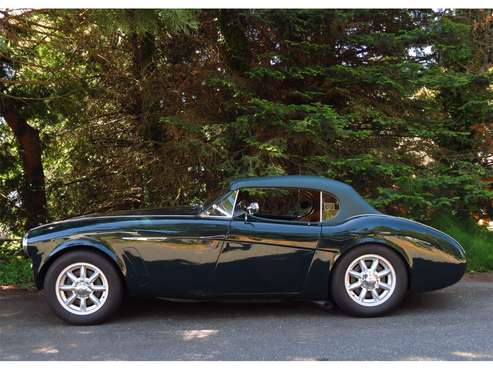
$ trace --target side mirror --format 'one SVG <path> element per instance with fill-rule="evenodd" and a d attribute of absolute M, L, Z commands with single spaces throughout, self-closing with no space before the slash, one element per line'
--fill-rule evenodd
<path fill-rule="evenodd" d="M 246 207 L 245 218 L 245 222 L 247 221 L 248 217 L 257 213 L 258 213 L 259 209 L 259 204 L 256 202 L 252 202 Z"/>
<path fill-rule="evenodd" d="M 203 210 L 203 205 L 204 207 L 203 203 L 195 202 L 191 204 L 191 207 L 194 209 Z"/>

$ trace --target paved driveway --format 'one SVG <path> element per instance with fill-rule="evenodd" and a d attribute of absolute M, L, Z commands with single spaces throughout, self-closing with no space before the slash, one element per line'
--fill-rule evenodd
<path fill-rule="evenodd" d="M 468 276 L 460 283 L 445 290 L 409 297 L 401 309 L 390 316 L 374 319 L 361 319 L 346 317 L 335 309 L 326 311 L 310 303 L 266 303 L 244 304 L 198 303 L 172 303 L 159 300 L 134 301 L 127 303 L 114 320 L 104 325 L 88 327 L 76 327 L 65 325 L 54 316 L 44 302 L 44 297 L 36 293 L 0 294 L 0 360 L 316 360 L 493 360 L 493 280 L 490 274 L 472 278 Z"/>

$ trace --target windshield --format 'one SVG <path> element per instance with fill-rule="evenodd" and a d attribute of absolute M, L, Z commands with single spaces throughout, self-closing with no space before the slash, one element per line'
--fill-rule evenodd
<path fill-rule="evenodd" d="M 221 197 L 214 201 L 206 208 L 204 210 L 201 214 L 205 216 L 223 217 L 230 218 L 232 217 L 235 204 L 236 198 L 238 191 L 233 191 L 235 192 L 230 192 Z"/>
<path fill-rule="evenodd" d="M 213 193 L 212 194 L 203 204 L 203 205 L 202 209 L 205 210 L 211 207 L 214 203 L 218 201 L 225 196 L 229 189 L 223 188 Z"/>

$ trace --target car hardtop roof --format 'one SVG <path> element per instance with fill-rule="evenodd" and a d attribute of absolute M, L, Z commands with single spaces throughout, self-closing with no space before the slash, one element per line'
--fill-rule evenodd
<path fill-rule="evenodd" d="M 230 190 L 236 190 L 244 188 L 299 188 L 310 189 L 327 192 L 332 194 L 339 200 L 340 206 L 339 211 L 335 217 L 327 221 L 327 223 L 335 223 L 340 222 L 350 217 L 363 214 L 381 214 L 371 206 L 349 185 L 339 181 L 318 176 L 300 175 L 287 175 L 285 176 L 272 176 L 244 178 L 235 180 L 230 183 Z"/>
<path fill-rule="evenodd" d="M 354 189 L 348 185 L 339 181 L 318 176 L 302 175 L 285 175 L 283 176 L 273 176 L 257 177 L 243 178 L 232 181 L 230 185 L 231 190 L 235 190 L 247 187 L 267 187 L 302 188 L 326 191 L 331 192 L 335 190 L 342 189 L 348 190 L 350 189 L 354 191 Z"/>

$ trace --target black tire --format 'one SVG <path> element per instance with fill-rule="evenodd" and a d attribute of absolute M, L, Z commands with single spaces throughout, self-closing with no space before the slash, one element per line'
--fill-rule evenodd
<path fill-rule="evenodd" d="M 78 250 L 71 252 L 65 253 L 54 261 L 47 271 L 44 282 L 45 295 L 49 305 L 56 315 L 68 323 L 76 325 L 91 325 L 98 324 L 106 320 L 113 315 L 120 306 L 124 293 L 124 291 L 121 277 L 114 264 L 107 259 L 96 252 Z M 67 267 L 77 263 L 88 263 L 100 269 L 106 278 L 109 287 L 105 302 L 102 305 L 98 310 L 92 313 L 84 315 L 75 314 L 64 308 L 57 298 L 56 283 L 59 276 Z"/>
<path fill-rule="evenodd" d="M 396 308 L 402 301 L 406 294 L 408 285 L 408 275 L 406 265 L 397 253 L 383 246 L 377 245 L 363 245 L 365 246 L 356 247 L 340 257 L 332 273 L 330 286 L 332 297 L 337 306 L 344 312 L 354 316 L 363 317 L 375 317 L 383 315 Z M 382 257 L 391 264 L 395 272 L 395 287 L 393 291 L 385 301 L 378 305 L 374 306 L 365 306 L 352 299 L 345 286 L 345 278 L 346 272 L 353 261 L 357 260 L 359 257 L 372 254 Z M 362 293 L 363 298 L 365 293 Z"/>

